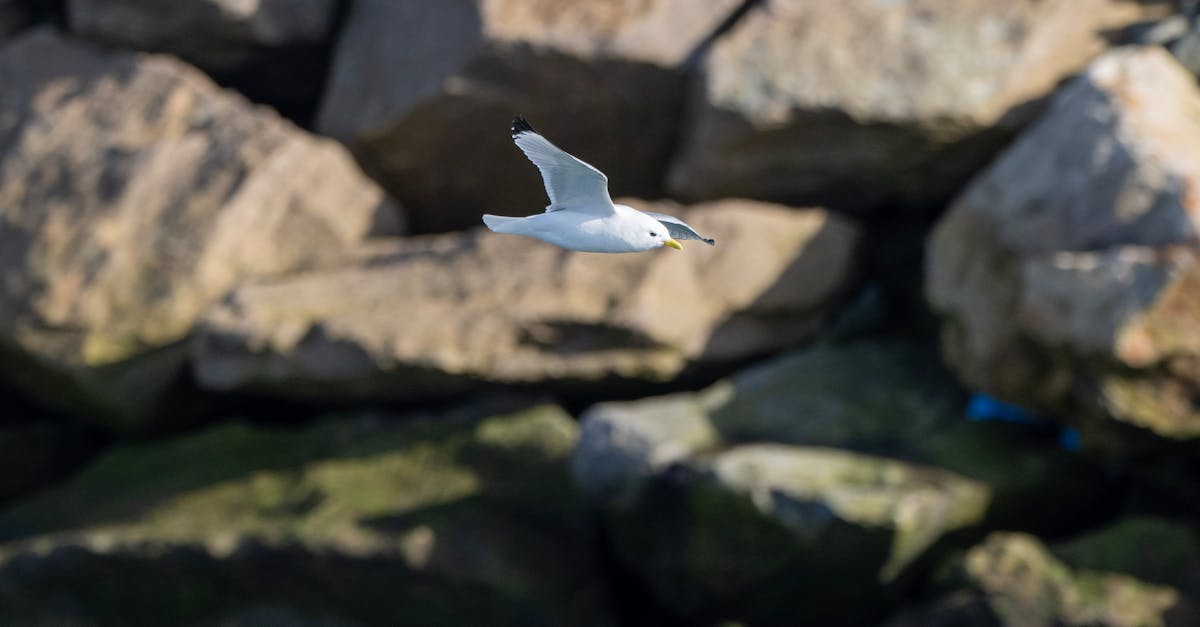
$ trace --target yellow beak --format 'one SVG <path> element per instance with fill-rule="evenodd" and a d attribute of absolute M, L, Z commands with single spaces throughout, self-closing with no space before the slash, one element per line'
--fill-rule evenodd
<path fill-rule="evenodd" d="M 673 248 L 677 250 L 682 250 L 682 247 L 680 243 L 673 239 L 667 239 L 663 244 L 664 246 Z"/>

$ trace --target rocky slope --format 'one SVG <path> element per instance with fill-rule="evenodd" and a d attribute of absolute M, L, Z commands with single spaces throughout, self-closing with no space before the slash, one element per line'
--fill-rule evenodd
<path fill-rule="evenodd" d="M 0 624 L 26 626 L 688 625 L 1200 626 L 1200 302 L 1197 298 L 1199 93 L 1192 63 L 1196 3 L 1121 0 L 905 1 L 699 0 L 370 0 L 326 1 L 0 0 Z M 534 213 L 547 202 L 535 170 L 507 138 L 512 114 L 525 113 L 553 140 L 603 169 L 628 204 L 681 216 L 717 242 L 625 256 L 572 253 L 480 227 L 481 212 Z M 270 109 L 297 120 L 316 112 L 310 133 Z"/>

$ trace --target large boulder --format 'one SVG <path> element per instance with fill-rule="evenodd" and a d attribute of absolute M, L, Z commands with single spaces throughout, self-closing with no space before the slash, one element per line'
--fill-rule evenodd
<path fill-rule="evenodd" d="M 236 95 L 222 91 L 196 70 L 167 57 L 109 53 L 39 29 L 6 46 L 0 56 L 0 204 L 0 369 L 36 396 L 116 427 L 140 427 L 150 420 L 162 395 L 182 374 L 185 339 L 199 313 L 242 279 L 320 266 L 342 257 L 373 232 L 397 232 L 401 216 L 379 188 L 364 177 L 345 150 L 332 141 L 312 138 L 265 109 L 254 108 Z"/>
<path fill-rule="evenodd" d="M 571 467 L 578 486 L 603 509 L 622 564 L 645 582 L 661 602 L 681 616 L 719 615 L 783 625 L 789 618 L 861 625 L 876 619 L 892 607 L 944 533 L 1011 526 L 1048 533 L 1072 532 L 1108 513 L 1122 498 L 1104 471 L 1062 450 L 1053 434 L 1031 425 L 977 423 L 963 418 L 965 398 L 931 350 L 909 340 L 893 339 L 812 347 L 747 369 L 700 392 L 594 406 L 586 411 Z M 840 597 L 847 589 L 857 594 L 853 602 Z"/>
<path fill-rule="evenodd" d="M 1103 437 L 1108 418 L 1171 438 L 1195 438 L 1200 435 L 1200 198 L 1200 92 L 1193 77 L 1161 48 L 1128 47 L 1108 53 L 1060 92 L 1044 115 L 958 198 L 930 238 L 925 290 L 932 307 L 943 317 L 943 351 L 966 383 L 1014 403 L 1084 422 L 1098 446 L 1128 446 L 1129 436 Z"/>
<path fill-rule="evenodd" d="M 475 231 L 394 241 L 346 268 L 245 284 L 206 316 L 203 332 L 193 344 L 194 371 L 200 384 L 209 390 L 236 390 L 301 397 L 374 397 L 412 399 L 444 397 L 470 390 L 514 386 L 568 394 L 612 394 L 624 386 L 628 392 L 781 350 L 813 336 L 852 277 L 858 230 L 852 223 L 822 210 L 804 210 L 744 201 L 730 201 L 691 208 L 682 215 L 701 232 L 717 239 L 714 248 L 697 243 L 680 252 L 668 249 L 637 255 L 576 254 L 525 238 Z M 680 213 L 681 208 L 655 206 L 662 211 Z"/>
<path fill-rule="evenodd" d="M 610 0 L 602 2 L 571 2 L 563 0 L 461 0 L 450 2 L 415 0 L 361 0 L 354 2 L 338 47 L 317 128 L 349 144 L 388 189 L 411 209 L 416 231 L 439 231 L 477 224 L 481 213 L 529 214 L 547 205 L 536 171 L 511 143 L 507 129 L 514 113 L 523 113 L 555 143 L 607 173 L 615 194 L 657 198 L 677 132 L 686 78 L 681 66 L 740 4 L 740 0 Z"/>
<path fill-rule="evenodd" d="M 1119 503 L 1115 484 L 1103 469 L 1061 450 L 1053 432 L 1034 425 L 977 422 L 964 419 L 965 396 L 931 350 L 911 340 L 887 339 L 815 346 L 751 367 L 698 393 L 598 405 L 585 414 L 582 439 L 573 459 L 576 479 L 590 496 L 621 509 L 634 501 L 648 483 L 676 463 L 724 446 L 764 442 L 840 448 L 943 468 L 989 485 L 992 495 L 983 525 L 1058 534 L 1076 530 L 1111 511 Z"/>
<path fill-rule="evenodd" d="M 249 2 L 235 0 L 66 0 L 67 24 L 73 33 L 99 42 L 141 50 L 171 53 L 199 67 L 223 82 L 233 85 L 253 100 L 272 104 L 286 114 L 302 119 L 312 115 L 319 99 L 338 8 L 338 0 L 274 0 Z"/>
<path fill-rule="evenodd" d="M 688 199 L 740 196 L 867 211 L 889 203 L 929 209 L 940 206 L 1030 119 L 1038 101 L 1107 46 L 1107 39 L 1129 24 L 1165 9 L 1121 0 L 1072 0 L 1067 2 L 970 0 L 848 1 L 763 0 L 704 54 L 701 79 L 690 102 L 689 121 L 669 179 L 669 191 Z"/>
<path fill-rule="evenodd" d="M 1198 606 L 1173 587 L 1144 581 L 1123 571 L 1095 570 L 1065 562 L 1058 558 L 1035 537 L 1017 533 L 994 533 L 980 544 L 970 549 L 957 567 L 963 588 L 922 609 L 912 611 L 889 623 L 889 627 L 940 625 L 1017 627 L 1048 625 L 1123 627 L 1194 627 L 1200 624 Z"/>
<path fill-rule="evenodd" d="M 298 429 L 285 430 L 231 423 L 169 441 L 123 446 L 108 453 L 65 484 L 0 513 L 0 622 L 7 625 L 91 624 L 534 625 L 608 625 L 586 509 L 572 488 L 566 463 L 577 434 L 573 420 L 558 408 L 546 406 L 484 419 L 467 413 L 396 421 L 380 416 L 347 416 Z"/>
<path fill-rule="evenodd" d="M 712 616 L 769 625 L 813 621 L 819 624 L 866 624 L 881 617 L 906 589 L 910 567 L 943 535 L 977 524 L 984 514 L 990 496 L 986 486 L 946 471 L 833 449 L 766 444 L 750 444 L 677 461 L 650 479 L 640 497 L 626 508 L 612 510 L 605 519 L 619 560 L 675 617 L 691 624 Z"/>

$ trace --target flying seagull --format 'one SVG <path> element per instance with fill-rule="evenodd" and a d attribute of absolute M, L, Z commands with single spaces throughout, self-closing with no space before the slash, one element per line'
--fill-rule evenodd
<path fill-rule="evenodd" d="M 640 252 L 665 247 L 682 250 L 679 239 L 695 239 L 714 246 L 715 240 L 703 237 L 681 220 L 665 214 L 642 212 L 626 205 L 614 204 L 609 195 L 606 176 L 596 168 L 562 150 L 537 133 L 523 117 L 518 114 L 512 123 L 511 134 L 515 143 L 540 171 L 550 203 L 542 213 L 526 217 L 483 216 L 484 223 L 494 232 L 532 237 L 566 249 L 585 252 L 612 253 Z"/>

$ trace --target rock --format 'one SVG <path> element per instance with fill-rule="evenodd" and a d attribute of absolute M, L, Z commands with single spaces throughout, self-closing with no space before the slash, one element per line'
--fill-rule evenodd
<path fill-rule="evenodd" d="M 304 118 L 312 115 L 318 101 L 338 5 L 337 0 L 278 0 L 246 2 L 241 0 L 203 0 L 181 3 L 168 0 L 67 0 L 67 22 L 71 32 L 96 41 L 140 50 L 171 53 L 201 68 L 224 83 L 234 86 L 253 100 L 272 104 L 286 114 Z"/>
<path fill-rule="evenodd" d="M 198 313 L 241 280 L 331 264 L 372 234 L 398 231 L 399 214 L 381 190 L 362 175 L 349 155 L 335 143 L 310 137 L 274 115 L 216 87 L 196 71 L 167 57 L 107 53 L 39 29 L 0 51 L 0 146 L 0 167 L 0 369 L 37 397 L 118 429 L 146 427 L 164 393 L 183 372 L 184 344 Z"/>
<path fill-rule="evenodd" d="M 479 0 L 434 4 L 418 0 L 359 0 L 352 5 L 318 119 L 318 129 L 347 143 L 395 196 L 411 210 L 414 229 L 421 232 L 450 230 L 478 224 L 481 213 L 528 215 L 548 205 L 537 172 L 511 143 L 507 127 L 515 113 L 522 113 L 553 142 L 607 173 L 614 194 L 659 198 L 661 184 L 677 133 L 686 75 L 681 65 L 742 2 L 738 0 L 618 0 L 586 3 L 557 0 Z"/>
<path fill-rule="evenodd" d="M 1187 522 L 1155 517 L 1135 516 L 1125 518 L 1098 530 L 1052 545 L 1051 550 L 1054 555 L 1074 568 L 1095 571 L 1121 572 L 1146 582 L 1171 586 L 1193 600 L 1200 600 L 1200 534 L 1195 526 Z"/>
<path fill-rule="evenodd" d="M 1200 75 L 1200 20 L 1193 18 L 1186 31 L 1170 47 L 1171 51 L 1185 68 L 1195 75 Z"/>
<path fill-rule="evenodd" d="M 1193 78 L 1160 48 L 1124 48 L 1103 56 L 1059 94 L 1044 115 L 957 199 L 931 236 L 926 269 L 926 296 L 943 319 L 943 350 L 959 375 L 971 386 L 1016 404 L 1081 421 L 1096 448 L 1129 449 L 1136 434 L 1103 435 L 1119 422 L 1170 438 L 1194 438 L 1200 434 L 1200 300 L 1200 267 L 1196 263 L 1200 250 L 1200 162 L 1193 157 L 1200 148 L 1200 93 Z"/>
<path fill-rule="evenodd" d="M 1045 443 L 1014 437 L 1014 432 L 962 421 L 962 394 L 928 351 L 909 341 L 888 340 L 838 346 L 820 345 L 750 368 L 699 393 L 593 406 L 582 415 L 581 437 L 571 462 L 576 484 L 603 509 L 623 566 L 643 579 L 659 600 L 686 621 L 717 613 L 754 624 L 786 624 L 800 620 L 824 624 L 870 624 L 896 603 L 917 563 L 925 560 L 932 546 L 946 533 L 1017 519 L 1037 528 L 1067 529 L 1095 510 L 1104 482 Z M 1057 497 L 1052 510 L 1036 511 Z M 854 589 L 854 603 L 841 596 Z"/>
<path fill-rule="evenodd" d="M 346 268 L 244 285 L 210 313 L 192 350 L 196 378 L 206 390 L 237 390 L 295 397 L 415 399 L 445 397 L 470 391 L 515 386 L 570 395 L 595 395 L 640 389 L 773 352 L 812 337 L 852 277 L 857 227 L 822 210 L 798 210 L 747 201 L 729 201 L 696 207 L 683 213 L 692 226 L 717 239 L 716 247 L 699 245 L 638 255 L 575 254 L 524 238 L 481 231 L 399 240 Z M 655 206 L 659 210 L 678 213 L 679 207 Z"/>
<path fill-rule="evenodd" d="M 610 510 L 607 519 L 618 555 L 626 569 L 637 575 L 660 601 L 686 623 L 717 614 L 756 624 L 794 624 L 800 620 L 823 624 L 866 624 L 881 617 L 904 588 L 904 571 L 944 534 L 978 523 L 988 505 L 987 487 L 945 471 L 831 449 L 762 444 L 740 446 L 708 456 L 693 456 L 656 476 L 631 508 Z"/>
<path fill-rule="evenodd" d="M 581 439 L 572 463 L 576 481 L 593 499 L 621 509 L 641 494 L 652 479 L 684 460 L 732 444 L 766 442 L 841 448 L 938 467 L 987 484 L 992 494 L 983 526 L 1059 534 L 1074 531 L 1109 513 L 1120 503 L 1118 484 L 1104 469 L 1062 451 L 1053 435 L 1031 425 L 970 422 L 964 419 L 965 397 L 932 351 L 909 339 L 862 340 L 841 345 L 826 344 L 788 354 L 743 371 L 696 394 L 684 394 L 640 401 L 597 405 L 584 413 Z"/>
<path fill-rule="evenodd" d="M 701 80 L 689 104 L 690 119 L 668 181 L 669 191 L 688 200 L 740 196 L 868 212 L 886 205 L 928 210 L 944 202 L 1030 119 L 1040 99 L 1107 46 L 1106 37 L 1165 8 L 1113 0 L 1074 0 L 1070 2 L 955 0 L 810 2 L 805 0 L 763 0 L 703 55 Z"/>
<path fill-rule="evenodd" d="M 577 432 L 571 417 L 555 407 L 546 406 L 497 417 L 443 416 L 394 421 L 377 416 L 345 417 L 290 431 L 230 423 L 170 441 L 123 446 L 107 454 L 66 484 L 0 513 L 0 615 L 3 624 L 217 624 L 216 619 L 257 614 L 302 615 L 319 624 L 485 624 L 490 625 L 607 624 L 585 508 L 572 489 L 566 462 Z M 143 594 L 145 602 L 128 603 Z"/>
<path fill-rule="evenodd" d="M 938 616 L 944 621 L 938 624 L 1024 626 L 1028 625 L 1175 626 L 1193 626 L 1199 624 L 1194 605 L 1171 587 L 1146 583 L 1125 574 L 1074 569 L 1055 558 L 1036 538 L 1024 534 L 997 533 L 988 537 L 986 541 L 967 552 L 961 569 L 970 588 L 952 596 L 959 599 L 957 609 L 942 602 L 931 616 Z M 891 623 L 893 627 L 908 624 L 932 624 L 919 620 Z M 980 606 L 987 608 L 988 620 L 980 620 Z M 979 600 L 975 603 L 962 603 L 964 595 Z"/>

